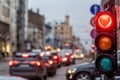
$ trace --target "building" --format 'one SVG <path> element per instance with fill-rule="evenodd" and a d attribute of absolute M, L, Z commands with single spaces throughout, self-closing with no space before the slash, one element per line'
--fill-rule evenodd
<path fill-rule="evenodd" d="M 5 51 L 3 52 L 8 52 L 11 50 L 9 49 L 8 49 L 10 45 L 9 46 L 10 40 L 10 27 L 11 19 L 10 15 L 11 17 L 10 12 L 10 5 L 11 5 L 9 0 L 0 0 L 0 50 Z"/>
<path fill-rule="evenodd" d="M 26 32 L 27 28 L 28 24 L 27 26 L 28 22 L 28 18 L 27 20 L 28 15 L 27 17 L 28 13 L 27 15 L 28 11 L 28 0 L 17 0 L 16 3 L 18 3 L 16 9 L 17 7 L 17 20 L 16 24 L 17 24 L 16 32 L 17 36 L 16 35 L 17 39 L 16 37 L 17 41 L 16 39 L 17 43 L 17 51 L 24 51 L 25 49 L 25 42 L 27 38 L 27 33 L 26 35 L 27 31 Z"/>
<path fill-rule="evenodd" d="M 17 29 L 16 31 L 17 27 L 17 13 L 20 3 L 19 5 L 19 0 L 0 0 L 0 50 L 4 51 L 5 52 L 11 53 L 16 50 L 17 42 L 17 31 L 16 33 Z M 25 18 L 25 22 L 27 27 L 27 16 L 26 18 L 27 13 L 25 11 L 25 16 L 24 16 Z M 27 6 L 28 0 L 25 0 L 25 6 L 26 4 L 25 9 L 26 10 L 27 10 Z"/>
<path fill-rule="evenodd" d="M 72 38 L 73 34 L 72 28 L 69 21 L 69 17 L 68 14 L 65 18 L 65 22 L 64 22 L 60 24 L 56 24 L 54 30 L 55 35 L 61 38 L 61 40 L 62 38 L 61 43 L 67 42 L 71 43 L 72 42 Z"/>
<path fill-rule="evenodd" d="M 44 36 L 45 45 L 49 45 L 47 44 L 53 45 L 53 35 L 52 31 L 53 33 L 53 29 L 51 25 L 50 24 L 46 24 L 44 29 L 45 33 L 44 31 L 45 35 Z"/>
<path fill-rule="evenodd" d="M 32 48 L 36 49 L 40 48 L 43 49 L 44 45 L 44 33 L 45 19 L 43 15 L 39 14 L 39 10 L 36 11 L 38 12 L 32 12 L 34 11 L 30 10 L 28 12 L 28 36 L 27 40 L 31 42 L 32 46 Z"/>

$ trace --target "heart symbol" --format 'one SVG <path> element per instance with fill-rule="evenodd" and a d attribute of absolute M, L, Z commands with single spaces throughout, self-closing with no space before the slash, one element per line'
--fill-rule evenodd
<path fill-rule="evenodd" d="M 112 23 L 111 18 L 109 15 L 102 15 L 101 17 L 100 15 L 98 22 L 99 20 L 99 25 L 104 28 L 108 28 L 111 24 Z"/>

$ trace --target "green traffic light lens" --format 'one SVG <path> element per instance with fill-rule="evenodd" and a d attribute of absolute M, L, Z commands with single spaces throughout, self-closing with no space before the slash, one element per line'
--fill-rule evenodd
<path fill-rule="evenodd" d="M 104 57 L 103 59 L 102 57 L 99 63 L 100 67 L 102 71 L 110 71 L 112 68 L 112 62 L 110 58 Z"/>

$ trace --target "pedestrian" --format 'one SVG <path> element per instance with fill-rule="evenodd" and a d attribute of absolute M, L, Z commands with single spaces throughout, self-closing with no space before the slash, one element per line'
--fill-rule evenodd
<path fill-rule="evenodd" d="M 2 60 L 5 61 L 5 52 L 1 51 L 2 55 Z"/>
<path fill-rule="evenodd" d="M 9 53 L 7 51 L 6 53 L 7 57 L 9 57 Z"/>
<path fill-rule="evenodd" d="M 14 51 L 12 56 L 15 57 L 16 53 L 16 51 Z"/>

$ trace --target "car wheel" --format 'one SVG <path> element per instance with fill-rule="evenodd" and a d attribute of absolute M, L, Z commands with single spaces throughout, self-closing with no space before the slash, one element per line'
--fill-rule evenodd
<path fill-rule="evenodd" d="M 75 64 L 75 61 L 73 61 L 73 64 Z"/>
<path fill-rule="evenodd" d="M 44 80 L 47 80 L 47 75 L 45 75 L 44 78 Z"/>
<path fill-rule="evenodd" d="M 89 73 L 85 72 L 80 72 L 82 73 L 78 73 L 75 77 L 75 80 L 93 80 L 91 75 Z"/>

